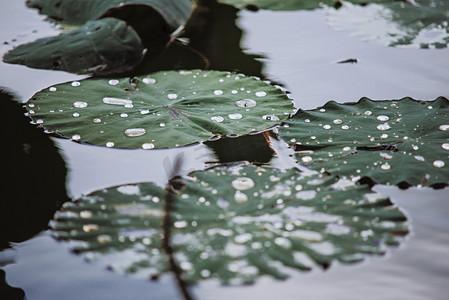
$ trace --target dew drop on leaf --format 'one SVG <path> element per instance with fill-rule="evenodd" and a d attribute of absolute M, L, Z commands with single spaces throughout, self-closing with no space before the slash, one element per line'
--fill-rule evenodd
<path fill-rule="evenodd" d="M 239 191 L 246 190 L 253 188 L 255 185 L 254 181 L 251 178 L 247 177 L 240 177 L 232 181 L 232 184 L 231 184 L 233 188 Z"/>
<path fill-rule="evenodd" d="M 108 84 L 114 86 L 119 84 L 119 80 L 116 79 L 112 79 L 108 81 Z"/>
<path fill-rule="evenodd" d="M 449 131 L 449 125 L 443 124 L 445 125 L 440 125 L 439 128 L 439 130 L 444 131 Z"/>
<path fill-rule="evenodd" d="M 76 108 L 86 108 L 88 105 L 88 103 L 81 101 L 76 101 L 78 102 L 74 102 L 73 106 Z"/>
<path fill-rule="evenodd" d="M 382 164 L 380 168 L 383 170 L 390 170 L 391 168 L 391 166 L 387 163 L 383 164 Z"/>
<path fill-rule="evenodd" d="M 129 136 L 130 137 L 136 137 L 144 135 L 146 132 L 147 131 L 143 128 L 130 128 L 125 130 L 125 135 Z"/>
<path fill-rule="evenodd" d="M 449 150 L 449 143 L 443 143 L 441 147 L 445 150 Z"/>
<path fill-rule="evenodd" d="M 307 163 L 312 161 L 312 157 L 310 156 L 305 156 L 301 158 L 302 162 L 303 162 Z"/>
<path fill-rule="evenodd" d="M 263 118 L 262 119 L 269 121 L 278 121 L 280 120 L 279 117 L 278 117 L 274 115 L 265 115 L 261 117 Z"/>
<path fill-rule="evenodd" d="M 72 136 L 72 140 L 75 140 L 76 141 L 81 139 L 81 136 L 78 134 L 76 134 Z"/>
<path fill-rule="evenodd" d="M 221 90 L 214 90 L 213 94 L 214 92 L 214 95 L 223 95 L 223 91 Z"/>
<path fill-rule="evenodd" d="M 106 145 L 106 147 L 110 148 L 115 146 L 114 142 L 107 142 Z"/>
<path fill-rule="evenodd" d="M 70 84 L 74 87 L 77 87 L 81 85 L 82 84 L 78 81 L 74 81 Z"/>
<path fill-rule="evenodd" d="M 377 127 L 375 127 L 379 130 L 382 130 L 383 131 L 391 129 L 391 126 L 387 123 L 382 124 L 377 125 Z"/>
<path fill-rule="evenodd" d="M 433 166 L 437 168 L 443 168 L 445 166 L 445 162 L 441 160 L 436 160 L 433 162 Z"/>
<path fill-rule="evenodd" d="M 220 123 L 224 121 L 224 118 L 221 116 L 214 116 L 210 118 L 211 120 L 215 122 Z"/>
<path fill-rule="evenodd" d="M 230 114 L 228 115 L 229 119 L 236 120 L 241 119 L 243 116 L 241 114 L 237 113 L 232 113 L 234 114 Z"/>
<path fill-rule="evenodd" d="M 132 101 L 128 99 L 115 98 L 111 97 L 104 97 L 103 99 L 103 103 L 107 104 L 118 105 L 122 105 L 124 106 L 128 104 L 132 104 Z"/>
<path fill-rule="evenodd" d="M 142 148 L 146 150 L 153 149 L 155 147 L 154 144 L 150 143 L 144 143 L 143 145 L 142 143 Z M 154 203 L 154 198 L 153 201 Z"/>
<path fill-rule="evenodd" d="M 255 100 L 249 99 L 245 99 L 241 100 L 238 100 L 235 102 L 237 106 L 242 107 L 252 107 L 256 106 L 257 102 Z"/>
<path fill-rule="evenodd" d="M 170 100 L 174 100 L 178 98 L 178 95 L 174 93 L 169 93 L 168 95 L 167 93 L 167 98 Z"/>
<path fill-rule="evenodd" d="M 154 84 L 156 83 L 156 79 L 152 78 L 149 78 L 147 77 L 142 80 L 145 84 Z"/>
<path fill-rule="evenodd" d="M 389 117 L 384 115 L 381 115 L 376 118 L 376 119 L 380 121 L 385 122 L 389 120 Z"/>
<path fill-rule="evenodd" d="M 264 97 L 268 94 L 264 91 L 259 91 L 254 94 L 258 97 Z"/>

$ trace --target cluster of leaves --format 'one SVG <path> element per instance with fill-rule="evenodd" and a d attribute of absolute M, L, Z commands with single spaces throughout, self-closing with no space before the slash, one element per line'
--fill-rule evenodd
<path fill-rule="evenodd" d="M 36 124 L 55 134 L 80 142 L 108 147 L 155 149 L 181 146 L 204 141 L 213 148 L 217 136 L 240 136 L 269 129 L 285 120 L 277 136 L 291 145 L 299 162 L 318 172 L 304 174 L 293 168 L 285 172 L 272 168 L 251 165 L 223 166 L 191 173 L 188 178 L 174 178 L 166 190 L 148 182 L 114 187 L 86 195 L 67 204 L 56 214 L 53 226 L 58 238 L 79 241 L 76 252 L 87 252 L 114 269 L 152 278 L 173 270 L 184 282 L 195 282 L 201 279 L 215 278 L 224 283 L 249 283 L 264 275 L 285 279 L 287 268 L 308 270 L 315 266 L 326 268 L 334 261 L 349 262 L 361 260 L 365 254 L 383 254 L 387 245 L 397 245 L 407 230 L 406 217 L 389 200 L 371 191 L 371 183 L 441 187 L 448 184 L 449 148 L 449 102 L 445 97 L 426 102 L 406 98 L 395 101 L 374 101 L 364 98 L 357 103 L 339 104 L 331 102 L 320 108 L 308 111 L 300 110 L 291 117 L 293 107 L 283 88 L 252 75 L 260 75 L 260 66 L 254 58 L 241 54 L 234 57 L 251 61 L 247 75 L 220 70 L 219 56 L 203 44 L 201 35 L 219 41 L 208 32 L 209 25 L 220 26 L 213 14 L 219 8 L 228 9 L 234 17 L 237 10 L 233 7 L 212 1 L 171 0 L 121 1 L 60 1 L 33 0 L 26 2 L 58 22 L 79 26 L 60 35 L 17 47 L 5 55 L 4 61 L 34 67 L 100 75 L 121 74 L 104 78 L 94 78 L 54 85 L 35 94 L 25 105 L 29 115 Z M 204 45 L 201 51 L 193 50 L 187 53 L 203 63 L 204 67 L 180 68 L 174 65 L 170 70 L 140 74 L 144 58 L 150 53 L 154 57 L 178 58 L 185 45 L 173 40 L 176 29 L 185 25 L 192 44 Z M 310 9 L 318 7 L 318 1 L 223 1 L 222 2 L 255 9 Z M 321 1 L 324 5 L 342 6 L 334 1 Z M 241 32 L 236 29 L 235 36 L 239 40 Z M 194 10 L 196 4 L 204 9 Z"/>

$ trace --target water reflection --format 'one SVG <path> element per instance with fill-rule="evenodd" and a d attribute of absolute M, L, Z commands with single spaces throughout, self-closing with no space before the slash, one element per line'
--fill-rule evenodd
<path fill-rule="evenodd" d="M 267 163 L 273 158 L 274 151 L 270 146 L 266 136 L 270 133 L 264 132 L 254 135 L 247 135 L 239 137 L 230 137 L 222 138 L 218 140 L 205 142 L 205 145 L 212 149 L 217 158 L 219 163 L 225 163 L 242 161 L 246 161 L 258 163 Z"/>
<path fill-rule="evenodd" d="M 52 140 L 40 129 L 29 123 L 29 119 L 23 115 L 25 111 L 19 103 L 15 102 L 12 95 L 0 89 L 1 133 L 3 140 L 1 172 L 4 179 L 1 184 L 2 193 L 0 205 L 0 249 L 8 248 L 11 242 L 21 242 L 31 237 L 46 228 L 49 221 L 62 203 L 68 200 L 65 187 L 66 169 L 65 164 Z"/>

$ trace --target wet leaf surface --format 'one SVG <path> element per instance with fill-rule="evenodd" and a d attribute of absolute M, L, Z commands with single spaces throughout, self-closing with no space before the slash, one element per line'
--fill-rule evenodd
<path fill-rule="evenodd" d="M 66 205 L 61 213 L 57 214 L 53 226 L 59 239 L 76 241 L 74 251 L 85 253 L 86 257 L 117 271 L 145 278 L 156 279 L 171 269 L 161 240 L 170 232 L 174 260 L 179 268 L 181 280 L 191 283 L 204 279 L 216 279 L 227 284 L 240 284 L 253 282 L 262 275 L 268 275 L 278 279 L 286 278 L 289 269 L 308 270 L 318 266 L 326 268 L 334 261 L 348 262 L 361 261 L 366 254 L 384 254 L 386 245 L 398 245 L 400 237 L 408 232 L 404 215 L 386 198 L 372 192 L 368 186 L 318 174 L 305 176 L 293 169 L 283 173 L 276 169 L 251 166 L 236 166 L 232 167 L 219 167 L 204 171 L 191 173 L 188 180 L 175 179 L 174 185 L 182 188 L 172 199 L 171 228 L 163 228 L 165 212 L 163 204 L 167 191 L 149 183 L 119 186 L 92 193 Z"/>
<path fill-rule="evenodd" d="M 108 147 L 153 149 L 182 146 L 210 139 L 215 136 L 230 135 L 242 135 L 271 127 L 286 119 L 292 111 L 292 103 L 281 90 L 253 77 L 226 72 L 193 70 L 159 72 L 143 77 L 108 79 L 90 79 L 52 86 L 37 93 L 28 103 L 29 112 L 34 121 L 41 123 L 47 129 L 74 140 Z"/>
<path fill-rule="evenodd" d="M 307 111 L 300 110 L 294 117 L 286 122 L 286 126 L 280 128 L 279 135 L 294 148 L 299 162 L 317 171 L 324 169 L 328 172 L 354 180 L 364 178 L 380 184 L 391 184 L 403 187 L 414 186 L 425 186 L 442 187 L 449 183 L 449 125 L 449 101 L 442 96 L 434 101 L 419 101 L 409 98 L 391 101 L 374 101 L 364 97 L 357 103 L 338 104 L 332 100 L 321 108 Z"/>

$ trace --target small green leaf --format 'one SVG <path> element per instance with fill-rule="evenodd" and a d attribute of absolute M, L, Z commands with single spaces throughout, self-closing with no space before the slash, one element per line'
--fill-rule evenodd
<path fill-rule="evenodd" d="M 192 70 L 159 72 L 143 77 L 108 79 L 90 79 L 53 86 L 36 93 L 28 103 L 36 106 L 29 109 L 31 117 L 42 124 L 47 129 L 74 140 L 108 147 L 153 149 L 182 146 L 224 135 L 242 135 L 269 128 L 288 118 L 292 110 L 292 103 L 281 90 L 253 77 L 225 72 Z"/>
<path fill-rule="evenodd" d="M 350 3 L 344 3 L 343 7 L 338 10 L 329 11 L 328 21 L 331 26 L 340 29 L 353 31 L 367 40 L 376 41 L 382 44 L 390 46 L 410 46 L 424 48 L 446 48 L 449 42 L 449 25 L 448 21 L 449 9 L 449 1 L 440 0 L 436 1 L 432 0 L 406 1 L 382 1 L 371 1 L 370 4 L 364 6 L 354 5 Z"/>
<path fill-rule="evenodd" d="M 324 169 L 333 174 L 346 177 L 353 180 L 368 178 L 376 183 L 400 185 L 404 187 L 422 185 L 439 187 L 447 185 L 449 181 L 449 101 L 442 96 L 433 101 L 419 101 L 409 98 L 393 101 L 375 101 L 365 98 L 356 103 L 338 104 L 332 100 L 319 109 L 300 111 L 279 130 L 280 136 L 296 150 L 296 156 L 301 163 L 315 170 Z"/>
<path fill-rule="evenodd" d="M 44 69 L 62 70 L 75 73 L 92 73 L 99 74 L 123 72 L 132 68 L 140 62 L 144 55 L 144 47 L 137 33 L 123 21 L 113 18 L 106 18 L 100 20 L 90 21 L 83 26 L 61 34 L 58 36 L 40 39 L 33 42 L 21 45 L 6 53 L 3 58 L 4 62 L 14 64 L 22 64 L 33 68 Z"/>
<path fill-rule="evenodd" d="M 204 279 L 217 279 L 224 283 L 237 284 L 253 282 L 262 275 L 267 275 L 280 279 L 286 278 L 287 269 L 307 270 L 319 266 L 326 268 L 335 260 L 346 262 L 360 261 L 367 254 L 381 254 L 385 252 L 385 245 L 394 245 L 400 241 L 400 236 L 408 232 L 404 215 L 386 198 L 372 192 L 368 186 L 319 174 L 304 175 L 293 169 L 283 173 L 276 169 L 249 166 L 219 167 L 204 171 L 191 173 L 189 180 L 174 180 L 174 186 L 182 186 L 181 190 L 172 197 L 171 228 L 163 228 L 165 191 L 149 183 L 121 186 L 100 191 L 84 196 L 65 206 L 63 212 L 57 214 L 53 226 L 58 237 L 65 240 L 76 240 L 82 242 L 75 248 L 75 252 L 88 252 L 88 256 L 119 271 L 147 278 L 156 278 L 169 270 L 167 256 L 161 242 L 166 230 L 170 230 L 170 243 L 175 261 L 181 272 L 180 276 L 184 281 L 192 283 Z"/>

